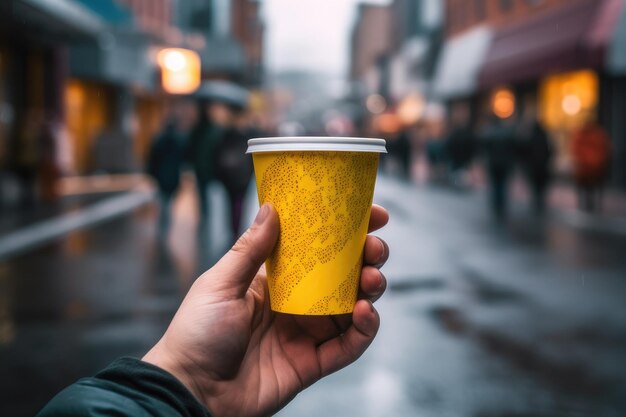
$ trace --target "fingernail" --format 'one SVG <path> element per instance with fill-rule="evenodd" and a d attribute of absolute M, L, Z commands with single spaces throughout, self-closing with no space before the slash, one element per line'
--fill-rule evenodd
<path fill-rule="evenodd" d="M 383 273 L 379 271 L 380 275 L 380 282 L 377 288 L 377 294 L 379 294 L 382 292 L 384 285 L 384 280 L 385 282 L 384 275 L 382 274 Z"/>
<path fill-rule="evenodd" d="M 260 225 L 264 222 L 267 217 L 269 213 L 269 204 L 263 204 L 259 210 L 254 221 L 254 224 L 259 225 Z"/>
<path fill-rule="evenodd" d="M 384 255 L 385 257 L 386 248 L 385 250 L 385 245 L 381 239 L 377 238 L 381 247 L 381 254 L 377 260 L 377 262 L 378 262 L 383 259 Z"/>

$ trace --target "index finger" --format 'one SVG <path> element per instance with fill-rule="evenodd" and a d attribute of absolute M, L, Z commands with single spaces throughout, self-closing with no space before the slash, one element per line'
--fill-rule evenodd
<path fill-rule="evenodd" d="M 368 233 L 375 231 L 381 228 L 386 225 L 389 219 L 389 215 L 386 209 L 379 205 L 373 204 L 371 210 L 370 220 L 368 229 Z"/>

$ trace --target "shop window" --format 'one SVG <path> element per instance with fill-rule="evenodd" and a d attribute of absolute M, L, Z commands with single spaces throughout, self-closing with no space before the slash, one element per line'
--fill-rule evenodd
<path fill-rule="evenodd" d="M 500 10 L 504 12 L 508 12 L 512 10 L 514 4 L 514 0 L 499 0 L 499 2 Z"/>
<path fill-rule="evenodd" d="M 485 19 L 486 17 L 486 0 L 475 0 L 474 4 L 475 14 L 477 20 L 481 21 Z"/>
<path fill-rule="evenodd" d="M 567 153 L 569 140 L 573 132 L 580 128 L 590 120 L 594 120 L 597 115 L 598 95 L 599 83 L 597 74 L 591 70 L 578 71 L 550 76 L 544 79 L 540 84 L 539 97 L 539 117 L 542 123 L 555 139 L 560 151 L 560 155 L 566 157 Z"/>
<path fill-rule="evenodd" d="M 598 100 L 598 78 L 595 72 L 587 70 L 549 76 L 541 83 L 540 92 L 540 116 L 548 128 L 555 129 L 567 129 L 576 128 L 587 121 L 590 117 L 594 117 Z"/>
<path fill-rule="evenodd" d="M 66 83 L 64 92 L 65 110 L 65 122 L 70 135 L 71 146 L 73 150 L 72 169 L 80 173 L 85 173 L 89 170 L 93 143 L 97 135 L 101 133 L 111 123 L 113 115 L 113 101 L 112 94 L 109 88 L 99 84 L 78 80 L 70 80 Z"/>

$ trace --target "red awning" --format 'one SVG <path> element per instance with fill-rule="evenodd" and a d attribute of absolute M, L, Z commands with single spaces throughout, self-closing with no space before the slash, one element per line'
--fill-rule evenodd
<path fill-rule="evenodd" d="M 600 68 L 604 63 L 605 50 L 613 32 L 623 0 L 572 0 L 571 4 L 517 24 L 502 28 L 496 32 L 479 78 L 480 87 L 486 88 L 498 85 L 533 80 L 548 74 L 584 68 Z"/>

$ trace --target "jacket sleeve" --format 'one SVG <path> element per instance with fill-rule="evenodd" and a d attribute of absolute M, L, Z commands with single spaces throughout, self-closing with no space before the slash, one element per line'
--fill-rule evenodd
<path fill-rule="evenodd" d="M 37 417 L 102 417 L 106 416 L 127 417 L 210 417 L 209 413 L 175 377 L 160 368 L 133 358 L 120 358 L 93 377 L 82 379 L 62 391 L 41 410 Z"/>

